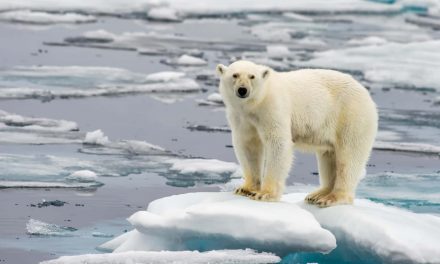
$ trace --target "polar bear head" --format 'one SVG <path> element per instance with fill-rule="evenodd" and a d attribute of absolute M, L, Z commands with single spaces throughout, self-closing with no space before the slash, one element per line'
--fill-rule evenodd
<path fill-rule="evenodd" d="M 244 61 L 237 61 L 228 66 L 223 65 L 221 64 L 217 65 L 216 70 L 220 78 L 220 91 L 224 100 L 230 102 L 234 101 L 240 103 L 248 100 L 259 101 L 263 98 L 265 93 L 264 90 L 265 83 L 269 77 L 271 69 L 265 66 L 259 65 L 249 61 Z"/>

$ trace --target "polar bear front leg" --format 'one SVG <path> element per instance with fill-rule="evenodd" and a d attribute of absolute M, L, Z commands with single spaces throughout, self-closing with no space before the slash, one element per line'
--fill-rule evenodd
<path fill-rule="evenodd" d="M 293 155 L 293 147 L 290 138 L 275 136 L 274 137 L 268 136 L 264 142 L 264 162 L 265 166 L 262 180 L 260 190 L 251 195 L 251 198 L 255 200 L 270 201 L 278 201 L 283 193 L 285 185 L 285 181 L 288 175 L 291 166 Z"/>
<path fill-rule="evenodd" d="M 306 196 L 305 200 L 309 203 L 314 203 L 331 192 L 333 188 L 336 176 L 336 157 L 334 151 L 325 151 L 323 152 L 321 151 L 316 153 L 318 163 L 320 183 L 320 188 L 311 193 Z"/>
<path fill-rule="evenodd" d="M 244 181 L 243 185 L 236 189 L 234 193 L 239 195 L 248 196 L 259 190 L 260 186 L 260 182 L 262 167 L 262 146 L 261 141 L 256 133 L 252 133 L 252 131 L 246 131 L 249 133 L 237 135 L 233 135 L 234 147 L 235 152 L 243 171 L 243 175 Z"/>

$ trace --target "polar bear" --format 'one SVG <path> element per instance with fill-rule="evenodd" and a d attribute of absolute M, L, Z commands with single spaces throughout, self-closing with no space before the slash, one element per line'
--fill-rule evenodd
<path fill-rule="evenodd" d="M 307 202 L 323 207 L 339 204 L 349 204 L 353 202 L 356 187 L 364 172 L 378 128 L 378 116 L 376 106 L 366 89 L 349 75 L 337 71 L 320 69 L 306 69 L 287 72 L 278 72 L 268 67 L 247 61 L 237 61 L 228 66 L 217 65 L 216 70 L 220 78 L 219 90 L 226 106 L 226 115 L 232 131 L 232 138 L 235 154 L 243 170 L 244 184 L 234 192 L 256 200 L 275 201 L 280 199 L 292 162 L 294 149 L 316 152 L 320 179 L 320 188 L 306 197 Z"/>

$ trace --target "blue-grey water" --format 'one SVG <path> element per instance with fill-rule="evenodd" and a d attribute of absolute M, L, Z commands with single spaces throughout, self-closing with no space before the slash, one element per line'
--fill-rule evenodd
<path fill-rule="evenodd" d="M 0 23 L 0 110 L 26 117 L 73 121 L 77 123 L 79 131 L 43 131 L 0 121 L 0 212 L 0 263 L 32 263 L 65 255 L 97 252 L 96 247 L 131 228 L 125 219 L 133 213 L 146 207 L 151 200 L 174 194 L 201 191 L 216 191 L 232 178 L 229 173 L 208 178 L 197 175 L 182 175 L 170 169 L 167 159 L 205 158 L 236 162 L 229 133 L 189 130 L 188 125 L 227 126 L 223 106 L 200 106 L 198 101 L 217 91 L 217 82 L 213 69 L 218 62 L 226 64 L 237 58 L 248 58 L 282 70 L 298 68 L 320 51 L 351 48 L 350 40 L 376 36 L 387 42 L 406 43 L 440 39 L 439 31 L 429 26 L 410 23 L 407 17 L 417 15 L 411 10 L 395 14 L 304 14 L 312 20 L 298 20 L 276 13 L 244 14 L 206 18 L 194 17 L 175 23 L 160 22 L 141 19 L 100 16 L 96 23 L 67 25 L 55 24 L 40 26 L 4 21 Z M 369 80 L 360 68 L 350 72 L 368 87 L 379 109 L 381 121 L 378 140 L 390 143 L 409 143 L 415 146 L 410 151 L 397 148 L 393 151 L 374 150 L 365 176 L 357 195 L 377 202 L 418 212 L 440 215 L 440 200 L 437 195 L 440 189 L 440 107 L 436 101 L 440 94 L 440 85 L 433 87 Z M 196 82 L 200 89 L 191 92 L 179 91 L 161 93 L 139 90 L 119 94 L 120 89 L 136 88 L 143 76 L 162 71 L 184 72 L 187 78 Z M 145 141 L 168 150 L 167 154 L 145 153 L 119 146 L 114 148 L 82 145 L 86 133 L 100 128 L 113 143 L 128 140 Z M 313 155 L 298 153 L 287 184 L 318 185 L 317 165 Z M 66 235 L 52 236 L 27 234 L 26 225 L 32 218 L 46 223 L 76 228 Z M 327 257 L 320 254 L 291 255 L 283 259 L 284 263 L 347 263 L 343 253 L 338 251 Z M 73 182 L 65 178 L 73 172 L 86 169 L 96 172 L 99 176 L 92 182 Z M 177 65 L 173 61 L 182 54 L 191 54 L 206 61 L 202 66 Z M 280 58 L 267 53 L 265 46 L 282 45 L 290 50 Z M 114 40 L 100 39 L 85 33 L 103 29 L 114 36 Z M 127 71 L 119 79 L 104 71 L 104 67 L 119 68 Z M 35 207 L 42 200 L 67 202 L 62 206 Z M 78 95 L 92 89 L 105 90 L 105 95 Z M 50 73 L 38 72 L 38 66 L 54 66 Z M 422 62 L 410 61 L 416 70 L 428 67 Z M 52 188 L 43 183 L 67 184 L 62 188 Z M 65 69 L 73 78 L 55 76 Z M 44 186 L 30 188 L 36 181 Z M 366 56 L 365 63 L 376 59 Z M 98 67 L 95 74 L 88 67 Z M 72 70 L 69 66 L 78 66 L 77 71 Z M 170 84 L 166 82 L 159 85 L 165 87 Z M 361 41 L 359 46 L 370 45 Z M 394 70 L 399 73 L 399 63 Z"/>

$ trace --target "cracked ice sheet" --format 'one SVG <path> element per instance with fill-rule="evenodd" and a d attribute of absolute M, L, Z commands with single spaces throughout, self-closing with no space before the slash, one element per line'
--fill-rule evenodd
<path fill-rule="evenodd" d="M 129 94 L 148 93 L 184 93 L 197 92 L 201 91 L 200 86 L 192 79 L 185 77 L 185 74 L 180 72 L 162 72 L 150 74 L 144 74 L 132 72 L 125 69 L 106 67 L 66 66 L 32 66 L 28 67 L 14 67 L 13 69 L 0 71 L 0 99 L 33 99 L 49 100 L 63 98 L 78 98 L 96 96 L 113 96 Z"/>
<path fill-rule="evenodd" d="M 157 252 L 151 251 L 114 253 L 110 254 L 93 254 L 74 256 L 66 256 L 53 260 L 40 262 L 43 264 L 69 264 L 78 263 L 101 264 L 111 263 L 120 264 L 143 263 L 151 263 L 164 264 L 168 263 L 191 264 L 201 264 L 206 263 L 217 264 L 226 263 L 243 264 L 248 263 L 250 264 L 277 263 L 282 259 L 270 253 L 258 253 L 250 249 L 244 250 L 219 250 L 203 252 L 195 251 L 163 251 Z"/>

